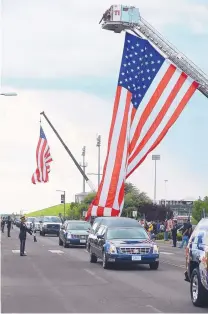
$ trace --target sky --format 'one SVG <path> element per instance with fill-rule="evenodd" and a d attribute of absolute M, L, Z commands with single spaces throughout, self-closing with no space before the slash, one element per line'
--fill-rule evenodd
<path fill-rule="evenodd" d="M 2 24 L 1 43 L 1 93 L 10 91 L 19 93 L 17 97 L 0 97 L 0 213 L 7 213 L 37 210 L 60 203 L 60 194 L 57 189 L 66 190 L 66 202 L 74 201 L 76 194 L 82 192 L 82 176 L 48 124 L 42 116 L 42 125 L 50 147 L 53 160 L 51 166 L 50 181 L 46 184 L 33 185 L 30 180 L 36 168 L 35 153 L 39 135 L 40 119 L 39 112 L 44 111 L 71 150 L 78 162 L 82 160 L 82 147 L 86 146 L 87 173 L 97 173 L 97 158 L 96 135 L 101 134 L 101 165 L 105 160 L 109 128 L 111 120 L 113 104 L 123 49 L 124 33 L 116 34 L 102 29 L 98 22 L 105 10 L 113 4 L 121 4 L 118 0 L 111 1 L 51 0 L 1 0 L 1 20 Z M 208 100 L 197 91 L 174 126 L 153 153 L 161 155 L 161 159 L 157 164 L 157 199 L 194 199 L 207 195 L 208 159 L 207 135 L 208 131 Z M 140 10 L 141 16 L 153 26 L 206 73 L 208 73 L 207 55 L 208 51 L 208 1 L 192 0 L 136 0 L 125 0 L 125 5 L 136 5 Z M 150 155 L 145 161 L 130 177 L 129 181 L 153 198 L 154 188 L 154 164 Z M 88 176 L 97 188 L 97 176 Z"/>

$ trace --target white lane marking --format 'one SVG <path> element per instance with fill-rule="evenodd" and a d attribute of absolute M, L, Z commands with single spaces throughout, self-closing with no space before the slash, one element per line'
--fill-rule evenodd
<path fill-rule="evenodd" d="M 87 249 L 86 251 L 85 249 L 84 252 L 88 253 Z"/>
<path fill-rule="evenodd" d="M 60 250 L 48 250 L 49 252 L 57 254 L 64 254 L 64 252 Z"/>
<path fill-rule="evenodd" d="M 162 251 L 158 252 L 161 254 L 168 255 L 173 255 L 175 253 L 167 252 L 160 252 Z"/>
<path fill-rule="evenodd" d="M 105 284 L 109 283 L 107 281 L 99 276 L 98 276 L 92 271 L 88 269 L 84 269 L 84 271 L 85 271 L 92 276 L 103 283 Z"/>
<path fill-rule="evenodd" d="M 12 250 L 12 253 L 16 254 L 20 254 L 20 250 Z M 25 253 L 26 255 L 26 252 Z"/>
<path fill-rule="evenodd" d="M 153 306 L 151 305 L 147 305 L 145 306 L 153 310 L 154 312 L 159 313 L 164 313 Z"/>

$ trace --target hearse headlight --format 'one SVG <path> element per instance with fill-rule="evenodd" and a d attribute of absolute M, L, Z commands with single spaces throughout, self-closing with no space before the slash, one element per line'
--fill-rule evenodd
<path fill-rule="evenodd" d="M 159 254 L 159 249 L 157 245 L 153 245 L 153 254 Z"/>
<path fill-rule="evenodd" d="M 110 244 L 108 251 L 110 254 L 117 254 L 117 249 L 115 245 L 114 244 Z"/>

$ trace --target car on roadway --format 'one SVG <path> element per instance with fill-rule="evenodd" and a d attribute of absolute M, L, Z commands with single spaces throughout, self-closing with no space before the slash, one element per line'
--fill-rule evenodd
<path fill-rule="evenodd" d="M 20 219 L 15 219 L 15 220 L 14 224 L 19 228 L 21 223 Z"/>
<path fill-rule="evenodd" d="M 90 263 L 96 263 L 98 259 L 102 260 L 103 269 L 107 269 L 111 264 L 149 264 L 150 269 L 157 270 L 159 266 L 159 250 L 155 242 L 150 239 L 146 231 L 136 220 L 122 217 L 106 217 L 100 221 L 95 233 L 88 244 L 88 249 L 90 256 Z"/>
<path fill-rule="evenodd" d="M 60 217 L 56 216 L 44 216 L 40 221 L 40 234 L 41 236 L 45 236 L 47 234 L 54 234 L 58 236 L 59 236 L 60 229 L 62 225 L 62 221 L 61 221 Z"/>
<path fill-rule="evenodd" d="M 91 228 L 89 232 L 89 235 L 87 241 L 86 247 L 89 253 L 90 244 L 92 240 L 96 237 L 96 234 L 101 224 L 107 225 L 110 226 L 115 226 L 120 227 L 124 226 L 128 227 L 129 226 L 133 226 L 137 227 L 139 223 L 134 219 L 123 217 L 95 217 Z"/>
<path fill-rule="evenodd" d="M 39 217 L 35 217 L 34 222 L 34 230 L 36 231 L 40 231 L 40 220 L 43 218 Z"/>
<path fill-rule="evenodd" d="M 27 228 L 32 229 L 33 228 L 33 224 L 35 220 L 35 217 L 26 217 L 26 222 L 25 223 Z"/>
<path fill-rule="evenodd" d="M 62 245 L 66 248 L 72 246 L 70 245 L 79 246 L 86 246 L 86 244 L 89 232 L 91 226 L 90 223 L 82 220 L 67 220 L 69 221 L 65 221 L 65 222 L 61 228 L 59 235 L 59 245 L 62 246 Z"/>
<path fill-rule="evenodd" d="M 203 218 L 198 224 L 195 228 L 189 240 L 188 245 L 186 249 L 186 263 L 185 280 L 190 282 L 190 289 L 191 299 L 194 306 L 202 307 L 208 305 L 208 218 Z"/>

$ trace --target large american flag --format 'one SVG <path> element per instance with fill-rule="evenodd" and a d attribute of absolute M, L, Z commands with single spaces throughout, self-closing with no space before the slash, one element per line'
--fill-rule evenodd
<path fill-rule="evenodd" d="M 36 158 L 37 168 L 35 172 L 32 177 L 32 183 L 35 184 L 38 182 L 43 182 L 45 183 L 49 181 L 50 164 L 52 161 L 51 155 L 50 152 L 50 148 L 48 145 L 48 143 L 42 127 L 40 127 L 40 136 L 37 147 L 36 152 Z"/>
<path fill-rule="evenodd" d="M 155 149 L 175 122 L 198 87 L 198 83 L 194 81 L 161 54 L 152 46 L 148 40 L 142 39 L 126 32 L 123 54 L 114 105 L 113 115 L 111 125 L 109 137 L 107 155 L 104 167 L 103 176 L 96 196 L 88 210 L 86 220 L 91 216 L 119 216 L 123 208 L 124 200 L 124 187 L 125 181 L 145 159 L 151 151 Z"/>

